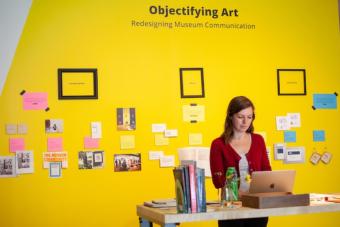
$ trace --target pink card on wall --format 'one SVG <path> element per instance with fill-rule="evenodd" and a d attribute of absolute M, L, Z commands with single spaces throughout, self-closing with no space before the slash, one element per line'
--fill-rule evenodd
<path fill-rule="evenodd" d="M 47 150 L 51 152 L 59 151 L 63 151 L 63 139 L 60 137 L 56 138 L 48 138 L 47 143 L 47 148 L 48 146 Z"/>
<path fill-rule="evenodd" d="M 26 110 L 45 110 L 48 106 L 47 97 L 48 97 L 47 93 L 39 92 L 25 92 L 23 95 L 23 109 Z"/>
<path fill-rule="evenodd" d="M 24 138 L 10 138 L 9 140 L 9 144 L 10 152 L 14 152 L 18 151 L 25 150 L 25 145 Z"/>
<path fill-rule="evenodd" d="M 99 147 L 99 139 L 97 138 L 85 137 L 84 140 L 84 148 L 87 149 L 94 149 Z"/>

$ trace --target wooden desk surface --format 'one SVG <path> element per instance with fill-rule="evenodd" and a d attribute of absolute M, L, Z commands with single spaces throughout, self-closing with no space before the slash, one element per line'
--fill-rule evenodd
<path fill-rule="evenodd" d="M 231 219 L 237 219 L 258 217 L 275 216 L 281 216 L 299 214 L 317 213 L 326 212 L 336 212 L 340 211 L 340 203 L 334 203 L 324 202 L 326 203 L 313 204 L 306 206 L 287 207 L 277 208 L 257 209 L 245 207 L 235 208 L 222 208 L 218 205 L 209 205 L 207 208 L 207 212 L 203 213 L 177 214 L 176 208 L 161 209 L 157 208 L 152 208 L 141 205 L 137 205 L 137 215 L 142 218 L 146 219 L 154 223 L 160 224 L 177 223 L 189 222 L 204 221 L 214 220 Z"/>

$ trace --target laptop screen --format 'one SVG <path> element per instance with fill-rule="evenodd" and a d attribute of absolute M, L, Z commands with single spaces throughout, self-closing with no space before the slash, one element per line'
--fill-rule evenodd
<path fill-rule="evenodd" d="M 276 170 L 272 171 L 257 171 L 253 172 L 251 177 L 252 179 L 250 183 L 249 193 L 253 193 L 276 192 L 293 192 L 293 188 L 294 184 L 296 171 L 294 170 Z"/>

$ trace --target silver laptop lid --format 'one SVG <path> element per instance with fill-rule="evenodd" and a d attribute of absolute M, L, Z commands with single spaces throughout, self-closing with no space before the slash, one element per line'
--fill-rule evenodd
<path fill-rule="evenodd" d="M 293 192 L 293 188 L 294 184 L 296 171 L 294 170 L 276 170 L 272 171 L 256 171 L 252 173 L 251 179 L 252 179 L 250 184 L 249 193 L 253 193 L 276 192 Z"/>

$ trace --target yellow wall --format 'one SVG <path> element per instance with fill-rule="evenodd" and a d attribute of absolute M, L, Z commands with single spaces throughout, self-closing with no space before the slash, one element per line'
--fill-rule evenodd
<path fill-rule="evenodd" d="M 257 117 L 254 129 L 267 132 L 267 145 L 272 147 L 274 143 L 283 142 L 283 133 L 275 129 L 275 116 L 293 112 L 301 112 L 302 127 L 296 129 L 298 142 L 289 144 L 305 146 L 308 160 L 314 147 L 322 153 L 325 146 L 334 155 L 330 165 L 320 164 L 314 166 L 310 163 L 285 165 L 278 161 L 272 160 L 273 169 L 297 169 L 296 193 L 313 192 L 339 192 L 340 164 L 339 152 L 340 142 L 338 132 L 340 125 L 339 110 L 312 110 L 312 93 L 340 93 L 340 54 L 338 10 L 337 0 L 269 1 L 260 0 L 254 1 L 201 1 L 197 0 L 185 1 L 106 1 L 74 0 L 46 1 L 34 1 L 0 100 L 0 124 L 3 129 L 0 134 L 0 155 L 8 155 L 8 137 L 4 129 L 6 123 L 27 123 L 29 132 L 25 136 L 26 148 L 35 152 L 35 173 L 18 177 L 0 180 L 0 225 L 6 227 L 29 226 L 70 226 L 138 226 L 135 205 L 154 198 L 166 198 L 174 196 L 172 168 L 159 168 L 159 162 L 148 160 L 148 150 L 164 150 L 165 154 L 177 154 L 177 147 L 188 146 L 188 132 L 199 132 L 203 133 L 203 146 L 210 146 L 210 141 L 221 133 L 227 104 L 234 95 L 246 95 L 255 102 Z M 99 80 L 99 100 L 66 101 L 57 99 L 57 68 L 98 68 Z M 42 168 L 42 152 L 46 151 L 47 136 L 44 131 L 44 119 L 64 119 L 64 149 L 69 153 L 69 168 L 63 171 L 63 179 L 48 179 L 48 171 Z M 83 138 L 90 134 L 91 121 L 101 121 L 103 125 L 103 136 L 99 147 L 105 151 L 105 168 L 97 170 L 78 170 L 77 154 L 83 147 Z M 240 17 L 211 19 L 174 16 L 167 18 L 149 14 L 148 7 L 153 4 L 177 7 L 238 8 Z M 133 28 L 130 20 L 178 21 L 227 23 L 231 22 L 256 24 L 256 30 L 200 29 Z M 307 96 L 277 96 L 276 68 L 305 68 L 307 73 Z M 206 99 L 180 99 L 179 67 L 204 67 Z M 339 213 L 329 213 L 283 217 L 271 217 L 269 226 L 286 226 L 290 224 L 303 223 L 307 226 L 340 226 Z M 38 111 L 23 111 L 20 93 L 23 89 L 33 92 L 48 92 L 50 112 Z M 113 172 L 113 154 L 131 153 L 142 153 L 142 172 Z M 130 132 L 116 131 L 116 107 L 135 107 L 137 114 L 137 130 Z M 167 122 L 168 128 L 177 128 L 180 136 L 170 139 L 170 146 L 156 147 L 151 129 L 151 123 Z M 206 119 L 204 123 L 192 124 L 182 122 L 182 105 L 195 102 L 206 106 Z M 120 150 L 119 137 L 127 134 L 136 136 L 136 148 L 128 151 Z M 326 142 L 314 143 L 312 137 L 312 129 L 322 129 L 326 131 Z M 217 193 L 210 180 L 206 178 L 207 199 L 217 199 Z M 216 222 L 184 224 L 182 226 L 217 226 Z"/>

